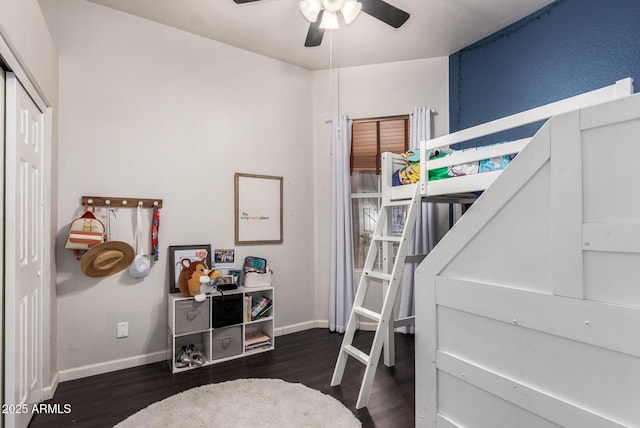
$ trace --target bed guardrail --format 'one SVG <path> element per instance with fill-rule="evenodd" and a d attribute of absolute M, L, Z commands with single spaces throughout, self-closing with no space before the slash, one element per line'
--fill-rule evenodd
<path fill-rule="evenodd" d="M 426 158 L 426 151 L 441 148 L 447 148 L 451 145 L 468 141 L 549 119 L 553 116 L 626 96 L 633 94 L 633 81 L 630 77 L 618 81 L 612 85 L 522 112 L 485 123 L 420 143 L 421 161 L 421 178 L 420 182 L 422 194 L 426 196 L 437 192 L 428 192 L 427 185 L 429 178 L 429 171 L 438 168 L 447 167 L 494 157 L 513 154 L 517 153 L 525 147 L 530 138 L 510 142 L 458 154 L 454 157 L 448 157 L 432 160 Z M 401 167 L 401 158 L 393 158 L 393 168 Z"/>

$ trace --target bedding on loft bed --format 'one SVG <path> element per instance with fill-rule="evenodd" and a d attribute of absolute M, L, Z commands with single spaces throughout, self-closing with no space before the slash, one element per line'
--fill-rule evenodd
<path fill-rule="evenodd" d="M 440 180 L 444 179 L 493 171 L 503 170 L 517 154 L 511 154 L 482 159 L 477 161 L 467 162 L 452 165 L 433 169 L 428 171 L 428 177 L 429 181 Z M 419 150 L 410 150 L 400 155 L 406 163 L 405 166 L 393 172 L 392 179 L 392 186 L 398 186 L 418 183 L 420 180 L 420 154 Z M 451 157 L 452 162 L 459 153 L 463 153 L 469 151 L 476 151 L 507 142 L 503 142 L 495 144 L 469 148 L 461 150 L 445 149 L 440 148 L 436 149 L 428 150 L 426 154 L 428 160 L 443 159 L 441 158 Z"/>

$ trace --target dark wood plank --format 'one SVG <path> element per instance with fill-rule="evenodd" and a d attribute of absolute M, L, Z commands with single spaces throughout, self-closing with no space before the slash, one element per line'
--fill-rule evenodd
<path fill-rule="evenodd" d="M 242 378 L 278 378 L 290 382 L 300 383 L 339 399 L 362 421 L 363 427 L 390 428 L 414 428 L 415 399 L 414 384 L 414 337 L 410 335 L 396 334 L 396 367 L 388 368 L 381 363 L 378 368 L 368 407 L 356 411 L 355 405 L 365 367 L 352 359 L 348 361 L 342 384 L 331 388 L 330 382 L 342 336 L 324 329 L 313 329 L 276 338 L 276 347 L 274 351 L 255 355 L 176 374 L 171 374 L 166 361 L 62 383 L 58 386 L 55 396 L 47 404 L 70 404 L 72 411 L 68 414 L 36 414 L 30 423 L 29 428 L 52 427 L 84 427 L 91 428 L 112 427 L 129 416 L 153 403 L 185 390 L 198 386 Z M 359 332 L 354 339 L 354 346 L 367 351 L 373 337 L 373 332 Z"/>

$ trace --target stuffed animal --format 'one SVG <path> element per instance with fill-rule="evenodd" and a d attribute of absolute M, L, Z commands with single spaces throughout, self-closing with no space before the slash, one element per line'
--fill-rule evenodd
<path fill-rule="evenodd" d="M 199 280 L 200 282 L 200 292 L 203 297 L 206 294 L 213 293 L 216 289 L 216 284 L 214 280 L 216 278 L 222 277 L 223 275 L 221 271 L 214 268 L 215 269 L 210 269 L 208 276 L 201 276 Z M 195 299 L 198 300 L 198 297 Z"/>
<path fill-rule="evenodd" d="M 222 276 L 222 271 L 215 269 L 209 269 L 206 263 L 205 259 L 193 261 L 189 259 L 182 259 L 180 263 L 182 267 L 178 280 L 179 284 L 179 288 L 183 296 L 188 297 L 193 297 L 198 301 L 204 301 L 206 293 L 212 292 L 215 287 L 209 287 L 209 282 L 213 279 Z"/>
<path fill-rule="evenodd" d="M 178 279 L 180 292 L 186 297 L 195 297 L 198 301 L 203 300 L 204 295 L 201 292 L 201 285 L 200 278 L 205 276 L 207 283 L 210 271 L 205 260 L 192 260 L 185 258 L 180 261 L 182 268 Z"/>
<path fill-rule="evenodd" d="M 223 275 L 221 271 L 216 269 L 211 269 L 208 275 L 211 281 L 212 280 L 221 276 Z"/>
<path fill-rule="evenodd" d="M 410 150 L 401 155 L 406 164 L 406 166 L 394 172 L 392 176 L 392 185 L 396 186 L 417 183 L 420 179 L 420 155 L 418 151 Z"/>

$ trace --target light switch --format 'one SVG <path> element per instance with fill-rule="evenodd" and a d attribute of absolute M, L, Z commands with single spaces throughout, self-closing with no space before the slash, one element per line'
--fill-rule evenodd
<path fill-rule="evenodd" d="M 128 337 L 128 322 L 121 322 L 117 324 L 117 338 L 124 338 Z"/>

